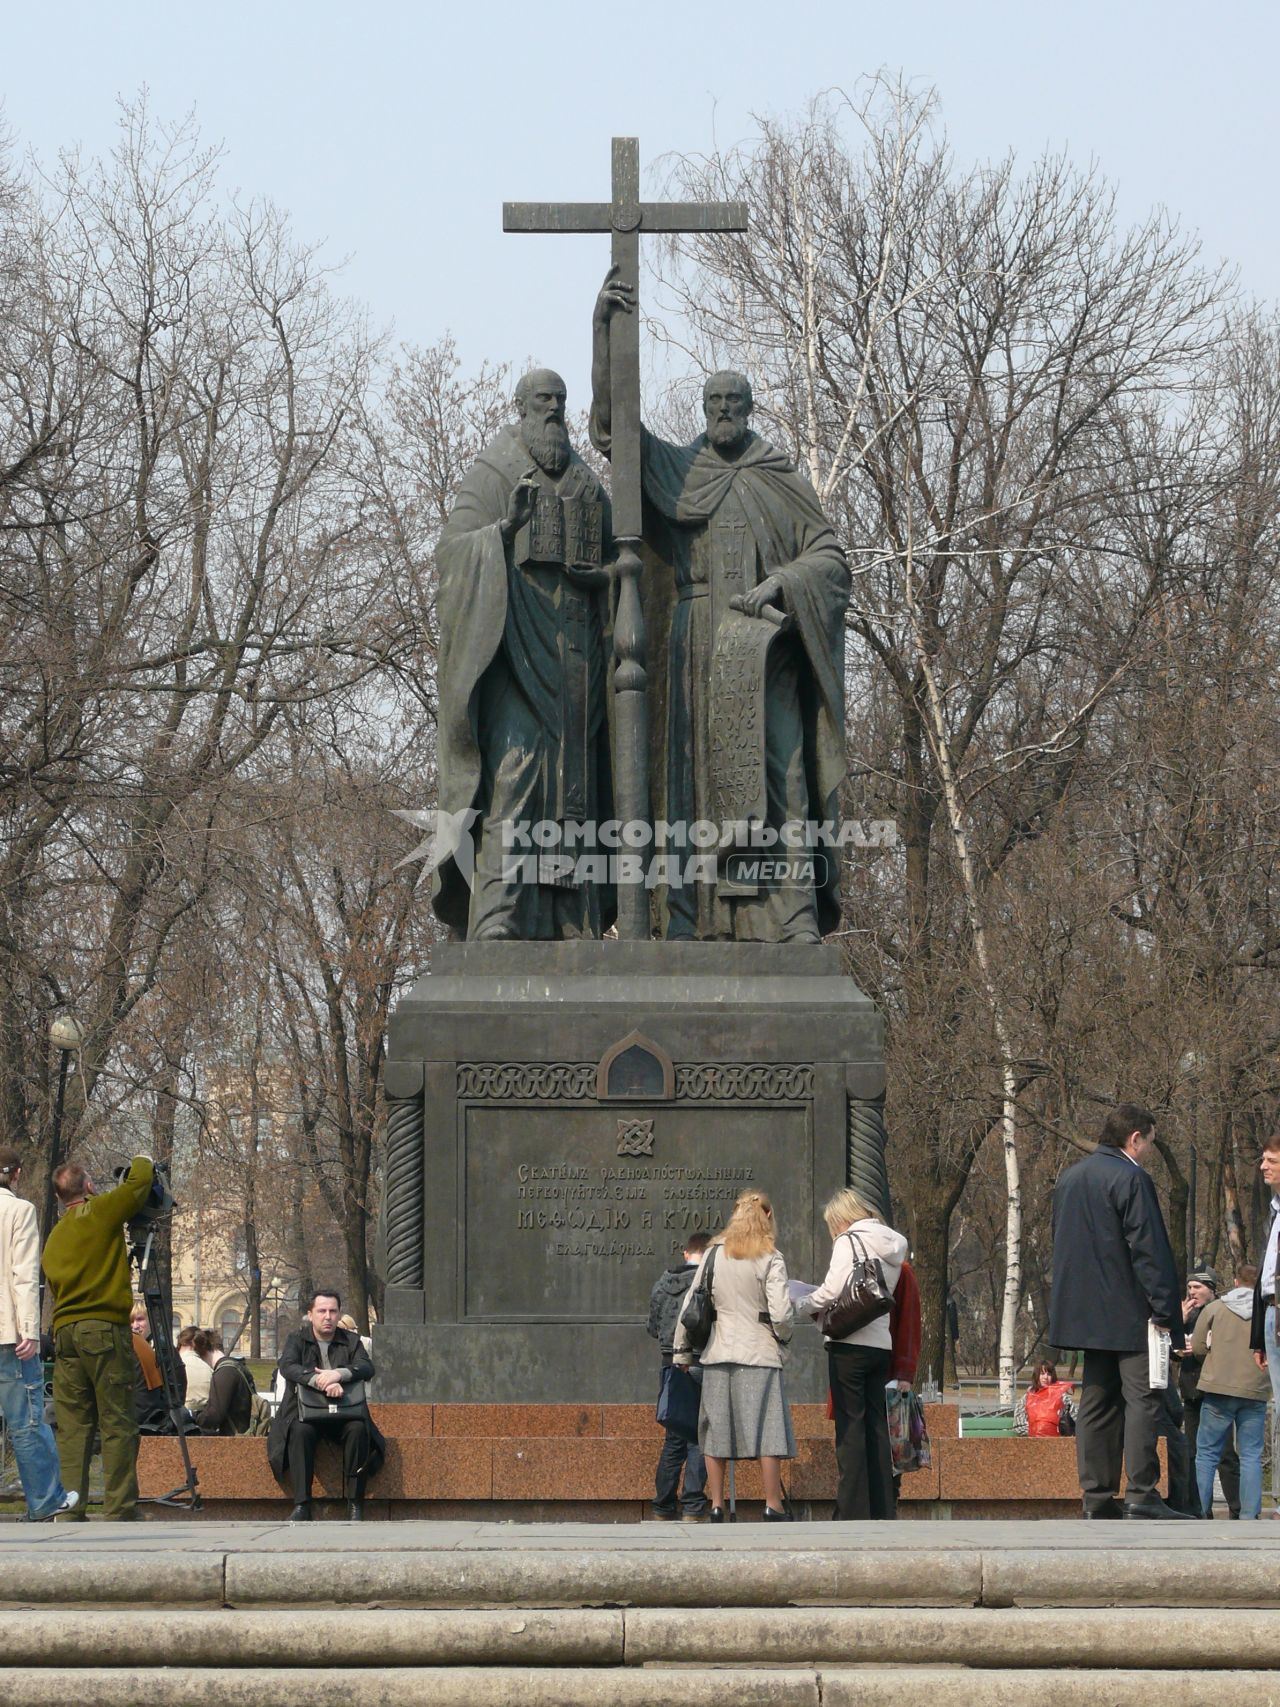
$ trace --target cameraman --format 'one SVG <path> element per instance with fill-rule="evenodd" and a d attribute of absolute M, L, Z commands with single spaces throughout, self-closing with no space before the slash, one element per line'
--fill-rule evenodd
<path fill-rule="evenodd" d="M 76 1519 L 85 1521 L 90 1463 L 95 1430 L 100 1431 L 104 1477 L 103 1518 L 116 1521 L 136 1521 L 138 1429 L 133 1406 L 134 1357 L 130 1329 L 132 1293 L 124 1225 L 136 1216 L 150 1195 L 155 1174 L 151 1158 L 135 1155 L 118 1186 L 99 1196 L 83 1166 L 69 1161 L 54 1172 L 54 1189 L 63 1214 L 46 1242 L 42 1265 L 53 1295 L 54 1371 L 54 1409 L 63 1484 L 80 1495 Z"/>

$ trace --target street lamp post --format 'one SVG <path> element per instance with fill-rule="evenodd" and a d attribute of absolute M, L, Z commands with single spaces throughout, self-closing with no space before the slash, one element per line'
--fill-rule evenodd
<path fill-rule="evenodd" d="M 73 1015 L 66 1013 L 58 1015 L 51 1023 L 48 1034 L 49 1040 L 60 1052 L 59 1078 L 53 1113 L 50 1156 L 46 1185 L 43 1233 L 46 1239 L 52 1228 L 55 1200 L 53 1176 L 63 1159 L 61 1149 L 66 1084 L 71 1056 L 81 1048 L 83 1041 L 83 1028 Z"/>
<path fill-rule="evenodd" d="M 1197 1265 L 1197 1205 L 1198 1183 L 1198 1152 L 1194 1141 L 1190 1147 L 1189 1166 L 1189 1199 L 1188 1208 L 1187 1257 L 1188 1273 L 1192 1272 Z"/>

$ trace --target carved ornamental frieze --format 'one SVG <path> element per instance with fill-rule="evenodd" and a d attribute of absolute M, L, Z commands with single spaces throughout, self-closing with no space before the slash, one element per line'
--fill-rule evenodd
<path fill-rule="evenodd" d="M 597 1100 L 598 1063 L 459 1063 L 457 1071 L 458 1098 L 470 1102 L 581 1102 Z M 813 1065 L 798 1063 L 724 1063 L 675 1064 L 675 1100 L 698 1102 L 805 1102 L 813 1096 Z"/>

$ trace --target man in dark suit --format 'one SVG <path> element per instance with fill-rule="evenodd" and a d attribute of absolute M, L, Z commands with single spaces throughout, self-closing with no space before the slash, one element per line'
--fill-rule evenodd
<path fill-rule="evenodd" d="M 1258 1277 L 1255 1285 L 1250 1344 L 1259 1367 L 1267 1369 L 1271 1382 L 1276 1413 L 1280 1417 L 1280 1312 L 1277 1308 L 1277 1293 L 1280 1288 L 1280 1133 L 1274 1133 L 1265 1140 L 1259 1166 L 1262 1176 L 1272 1193 L 1269 1217 Z"/>
<path fill-rule="evenodd" d="M 281 1485 L 291 1482 L 295 1502 L 289 1522 L 312 1520 L 312 1484 L 317 1444 L 322 1437 L 339 1441 L 342 1447 L 344 1496 L 349 1499 L 349 1519 L 363 1521 L 365 1484 L 383 1465 L 386 1444 L 370 1415 L 364 1388 L 374 1375 L 374 1366 L 358 1334 L 339 1327 L 340 1297 L 332 1289 L 316 1289 L 301 1327 L 288 1336 L 277 1365 L 288 1386 L 271 1425 L 267 1444 L 268 1462 Z M 315 1399 L 301 1397 L 303 1388 Z"/>
<path fill-rule="evenodd" d="M 1053 1208 L 1054 1266 L 1049 1333 L 1051 1344 L 1081 1348 L 1084 1359 L 1076 1438 L 1078 1469 L 1086 1518 L 1180 1518 L 1159 1496 L 1157 1439 L 1164 1396 L 1149 1384 L 1148 1328 L 1151 1321 L 1171 1332 L 1173 1346 L 1182 1348 L 1183 1338 L 1177 1271 L 1154 1185 L 1143 1166 L 1155 1143 L 1155 1116 L 1139 1104 L 1120 1104 L 1108 1115 L 1095 1152 L 1063 1173 L 1055 1191 Z M 1122 1457 L 1128 1483 L 1123 1508 L 1118 1501 Z"/>

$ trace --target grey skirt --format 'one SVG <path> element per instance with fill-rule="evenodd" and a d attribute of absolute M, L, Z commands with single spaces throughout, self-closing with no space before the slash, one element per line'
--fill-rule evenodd
<path fill-rule="evenodd" d="M 699 1418 L 699 1444 L 704 1454 L 726 1459 L 756 1459 L 763 1456 L 790 1458 L 795 1456 L 795 1441 L 780 1368 L 723 1363 L 702 1366 L 702 1391 Z"/>

